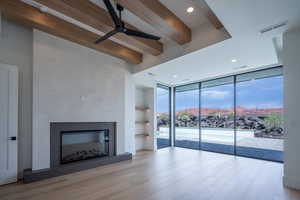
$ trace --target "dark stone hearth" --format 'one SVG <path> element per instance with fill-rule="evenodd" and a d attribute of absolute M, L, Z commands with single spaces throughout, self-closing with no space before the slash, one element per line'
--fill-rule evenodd
<path fill-rule="evenodd" d="M 60 167 L 51 168 L 47 169 L 33 171 L 30 169 L 24 170 L 23 177 L 23 182 L 26 183 L 30 183 L 46 179 L 63 175 L 89 169 L 95 168 L 101 166 L 115 163 L 132 159 L 132 154 L 130 153 L 126 153 L 120 155 L 108 157 L 99 158 L 83 161 L 85 162 L 76 162 L 67 164 Z"/>

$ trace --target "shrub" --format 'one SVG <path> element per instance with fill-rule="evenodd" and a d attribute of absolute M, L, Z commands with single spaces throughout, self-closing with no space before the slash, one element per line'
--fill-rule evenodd
<path fill-rule="evenodd" d="M 283 122 L 283 119 L 281 114 L 279 113 L 272 113 L 268 115 L 267 115 L 265 119 L 264 120 L 265 124 L 268 128 L 277 127 L 281 127 Z"/>

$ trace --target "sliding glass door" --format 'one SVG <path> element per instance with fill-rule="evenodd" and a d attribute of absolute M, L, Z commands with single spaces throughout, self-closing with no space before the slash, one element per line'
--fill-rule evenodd
<path fill-rule="evenodd" d="M 175 119 L 174 129 L 175 146 L 180 147 L 205 150 L 262 159 L 283 162 L 283 139 L 284 135 L 283 126 L 283 83 L 282 66 L 273 68 L 226 77 L 208 81 L 175 87 L 174 91 Z"/>
<path fill-rule="evenodd" d="M 170 88 L 159 84 L 157 87 L 157 129 L 156 133 L 157 141 L 157 148 L 159 149 L 163 148 L 168 147 L 171 145 L 170 134 L 171 126 L 170 101 L 171 103 L 170 94 Z"/>
<path fill-rule="evenodd" d="M 199 149 L 199 143 L 200 145 L 199 138 L 200 140 L 199 133 L 199 84 L 197 83 L 174 88 L 175 90 L 175 146 L 180 147 L 195 149 Z"/>
<path fill-rule="evenodd" d="M 237 76 L 236 93 L 236 101 L 237 105 L 236 109 L 237 113 L 237 119 L 236 123 L 237 129 L 237 155 L 240 155 L 268 160 L 283 161 L 283 120 L 282 116 L 283 112 L 283 84 L 282 67 L 273 69 L 255 72 L 239 75 Z"/>
<path fill-rule="evenodd" d="M 234 76 L 230 77 L 224 78 L 203 82 L 201 84 L 201 149 L 210 151 L 233 154 L 234 152 Z"/>

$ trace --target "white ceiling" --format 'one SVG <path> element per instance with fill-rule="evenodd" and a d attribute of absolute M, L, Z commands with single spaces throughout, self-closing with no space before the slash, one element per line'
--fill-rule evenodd
<path fill-rule="evenodd" d="M 192 0 L 160 0 L 161 4 L 162 3 L 178 17 L 190 28 L 194 31 L 198 29 L 202 24 L 207 23 L 207 19 L 204 15 L 203 12 L 200 12 L 201 8 L 199 6 L 196 1 Z M 194 12 L 192 13 L 187 13 L 186 11 L 188 7 L 192 7 L 194 8 Z"/>
<path fill-rule="evenodd" d="M 211 46 L 194 52 L 135 74 L 137 84 L 148 86 L 153 85 L 156 81 L 170 85 L 175 85 L 227 75 L 269 66 L 277 65 L 279 62 L 273 38 L 280 38 L 283 32 L 292 26 L 299 24 L 300 14 L 300 0 L 205 0 L 222 22 L 232 37 L 232 38 Z M 260 33 L 261 30 L 272 25 L 283 22 L 288 20 L 288 25 L 282 28 L 263 34 Z M 188 4 L 181 7 L 182 12 L 177 12 L 182 20 L 189 21 L 183 15 L 189 16 L 185 11 Z M 171 9 L 177 9 L 170 6 L 174 0 L 160 0 L 167 5 Z M 237 59 L 236 63 L 231 62 L 232 59 Z M 247 68 L 238 68 L 241 66 L 247 66 Z M 190 3 L 192 0 L 183 0 Z M 152 73 L 156 76 L 150 76 L 149 73 Z M 193 0 L 196 5 L 198 0 L 197 0 Z M 193 23 L 198 20 L 193 19 Z M 176 78 L 172 77 L 177 74 Z M 183 2 L 182 0 L 175 0 L 178 1 Z M 173 3 L 173 6 L 177 5 Z"/>

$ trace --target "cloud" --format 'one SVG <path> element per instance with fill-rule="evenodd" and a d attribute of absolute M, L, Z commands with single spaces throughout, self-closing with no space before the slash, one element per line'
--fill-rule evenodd
<path fill-rule="evenodd" d="M 229 91 L 213 90 L 207 90 L 202 92 L 202 96 L 205 97 L 212 99 L 223 99 L 231 94 L 230 93 Z"/>

